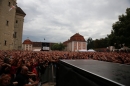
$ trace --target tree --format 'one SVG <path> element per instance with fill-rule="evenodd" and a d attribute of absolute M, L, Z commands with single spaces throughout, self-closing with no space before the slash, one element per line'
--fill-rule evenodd
<path fill-rule="evenodd" d="M 93 49 L 93 41 L 91 37 L 90 36 L 87 40 L 87 49 Z"/>
<path fill-rule="evenodd" d="M 115 43 L 119 45 L 121 44 L 125 44 L 125 45 L 130 47 L 130 34 L 129 36 L 130 32 L 130 8 L 127 8 L 126 11 L 126 15 L 122 14 L 123 15 L 119 15 L 119 21 L 115 22 L 112 26 L 112 30 L 110 35 L 108 35 L 109 40 L 109 44 L 112 45 Z"/>
<path fill-rule="evenodd" d="M 89 49 L 92 48 L 94 49 L 99 48 L 105 48 L 109 46 L 108 42 L 108 40 L 109 42 L 108 37 L 103 38 L 94 40 L 91 39 L 93 38 L 88 38 L 87 43 L 88 43 L 88 47 Z"/>
<path fill-rule="evenodd" d="M 61 43 L 56 43 L 51 46 L 51 50 L 60 50 L 60 51 L 64 50 L 65 46 Z"/>

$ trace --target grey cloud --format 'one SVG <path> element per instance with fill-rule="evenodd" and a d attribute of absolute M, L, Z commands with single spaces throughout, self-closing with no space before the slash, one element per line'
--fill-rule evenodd
<path fill-rule="evenodd" d="M 56 42 L 62 42 L 68 40 L 70 37 L 71 36 L 78 32 L 85 37 L 86 40 L 88 37 L 92 37 L 94 39 L 105 38 L 108 33 L 109 35 L 112 28 L 112 24 L 117 21 L 118 21 L 118 16 L 125 13 L 127 7 L 128 8 L 130 5 L 130 1 L 128 0 L 82 0 L 36 0 L 38 1 L 32 0 L 18 0 L 18 6 L 20 6 L 26 13 L 27 14 L 25 18 L 23 34 L 23 40 L 28 36 L 34 40 L 37 41 L 41 41 L 43 37 L 44 38 L 48 39 L 45 41 Z"/>

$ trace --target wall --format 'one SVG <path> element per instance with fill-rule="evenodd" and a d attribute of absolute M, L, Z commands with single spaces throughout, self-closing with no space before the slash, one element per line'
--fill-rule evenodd
<path fill-rule="evenodd" d="M 14 35 L 16 32 L 16 38 L 14 38 L 15 40 L 14 41 L 15 43 L 14 48 L 18 50 L 21 50 L 22 46 L 22 39 L 23 27 L 24 17 L 17 14 L 15 17 L 15 24 L 14 28 L 15 26 L 14 31 Z"/>

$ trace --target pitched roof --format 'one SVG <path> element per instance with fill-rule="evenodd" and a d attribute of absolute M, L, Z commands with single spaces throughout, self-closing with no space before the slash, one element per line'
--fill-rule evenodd
<path fill-rule="evenodd" d="M 23 44 L 32 44 L 32 41 L 28 40 L 30 39 L 25 39 L 27 40 L 24 40 Z"/>
<path fill-rule="evenodd" d="M 26 15 L 24 11 L 19 7 L 16 7 L 16 15 L 26 16 L 24 15 Z"/>
<path fill-rule="evenodd" d="M 86 42 L 83 36 L 78 33 L 74 34 L 74 35 L 70 37 L 70 41 L 79 41 Z"/>
<path fill-rule="evenodd" d="M 67 46 L 67 43 L 71 40 L 68 39 L 68 40 L 62 43 L 66 46 Z"/>

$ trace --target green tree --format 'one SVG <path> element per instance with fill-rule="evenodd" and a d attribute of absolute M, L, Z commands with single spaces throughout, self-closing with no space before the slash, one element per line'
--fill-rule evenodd
<path fill-rule="evenodd" d="M 93 45 L 94 43 L 94 48 L 100 48 L 101 46 L 101 44 L 99 43 L 101 43 L 99 39 L 95 39 L 97 40 L 94 40 Z"/>
<path fill-rule="evenodd" d="M 93 43 L 92 41 L 93 47 L 94 49 L 99 48 L 105 48 L 109 46 L 108 40 L 109 42 L 108 37 L 106 37 L 104 38 L 93 40 Z"/>
<path fill-rule="evenodd" d="M 59 50 L 61 51 L 65 49 L 65 46 L 61 43 L 59 43 Z"/>
<path fill-rule="evenodd" d="M 51 46 L 51 50 L 57 50 L 61 51 L 64 50 L 65 46 L 61 43 L 56 43 Z"/>
<path fill-rule="evenodd" d="M 110 35 L 108 35 L 109 40 L 109 44 L 112 45 L 115 43 L 119 45 L 121 44 L 125 44 L 125 45 L 130 47 L 130 34 L 129 36 L 130 32 L 130 8 L 127 8 L 126 11 L 126 15 L 122 14 L 123 15 L 119 15 L 119 21 L 115 22 L 112 26 L 112 30 Z"/>
<path fill-rule="evenodd" d="M 90 36 L 87 40 L 87 49 L 93 49 L 93 41 L 91 37 Z"/>

